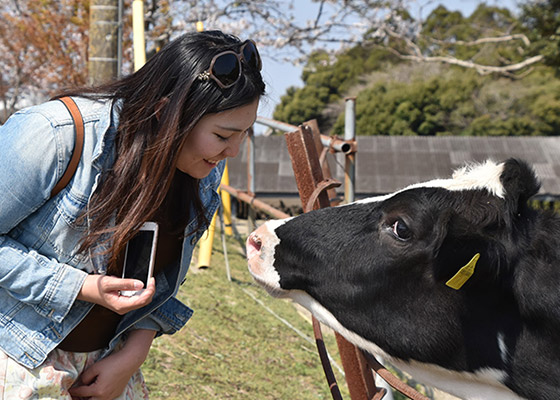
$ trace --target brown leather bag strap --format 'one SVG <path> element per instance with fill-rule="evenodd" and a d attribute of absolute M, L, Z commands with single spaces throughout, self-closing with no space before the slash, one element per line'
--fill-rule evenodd
<path fill-rule="evenodd" d="M 84 140 L 84 125 L 82 116 L 74 100 L 69 97 L 63 97 L 58 100 L 62 101 L 70 113 L 74 122 L 75 134 L 75 143 L 72 156 L 67 168 L 62 177 L 53 189 L 50 196 L 52 198 L 62 190 L 69 183 L 77 168 L 82 153 Z"/>

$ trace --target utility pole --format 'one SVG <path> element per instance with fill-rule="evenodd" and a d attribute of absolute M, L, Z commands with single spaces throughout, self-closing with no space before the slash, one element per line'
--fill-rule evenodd
<path fill-rule="evenodd" d="M 119 24 L 119 0 L 90 0 L 90 20 L 89 43 L 88 82 L 91 85 L 97 85 L 115 79 L 118 75 L 118 56 L 119 42 L 118 38 Z"/>

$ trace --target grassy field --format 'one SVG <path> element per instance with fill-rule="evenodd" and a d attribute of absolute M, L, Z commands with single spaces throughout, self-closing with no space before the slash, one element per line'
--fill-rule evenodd
<path fill-rule="evenodd" d="M 174 335 L 161 337 L 156 339 L 143 369 L 152 399 L 327 399 L 331 398 L 322 370 L 314 342 L 309 342 L 280 320 L 285 319 L 308 339 L 313 338 L 312 327 L 291 302 L 271 298 L 262 290 L 256 286 L 248 272 L 242 245 L 233 238 L 228 238 L 228 256 L 233 282 L 227 280 L 220 235 L 216 234 L 210 269 L 198 269 L 193 263 L 178 297 L 195 311 L 193 317 L 182 330 Z M 340 365 L 333 335 L 325 334 L 325 341 L 336 362 Z M 349 398 L 343 377 L 335 370 L 344 399 Z"/>

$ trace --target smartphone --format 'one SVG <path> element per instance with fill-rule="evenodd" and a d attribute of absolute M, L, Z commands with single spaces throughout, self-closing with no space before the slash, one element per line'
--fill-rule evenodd
<path fill-rule="evenodd" d="M 142 281 L 144 285 L 143 289 L 139 290 L 134 290 L 120 291 L 120 294 L 128 297 L 140 294 L 146 287 L 149 280 L 153 273 L 158 236 L 158 224 L 155 222 L 145 222 L 142 226 L 139 231 L 127 244 L 125 250 L 122 278 L 127 278 L 136 279 Z"/>

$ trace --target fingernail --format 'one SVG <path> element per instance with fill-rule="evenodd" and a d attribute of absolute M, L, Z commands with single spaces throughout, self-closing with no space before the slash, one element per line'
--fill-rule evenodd
<path fill-rule="evenodd" d="M 144 285 L 143 284 L 142 282 L 136 281 L 134 283 L 134 289 L 137 290 L 142 289 Z"/>

